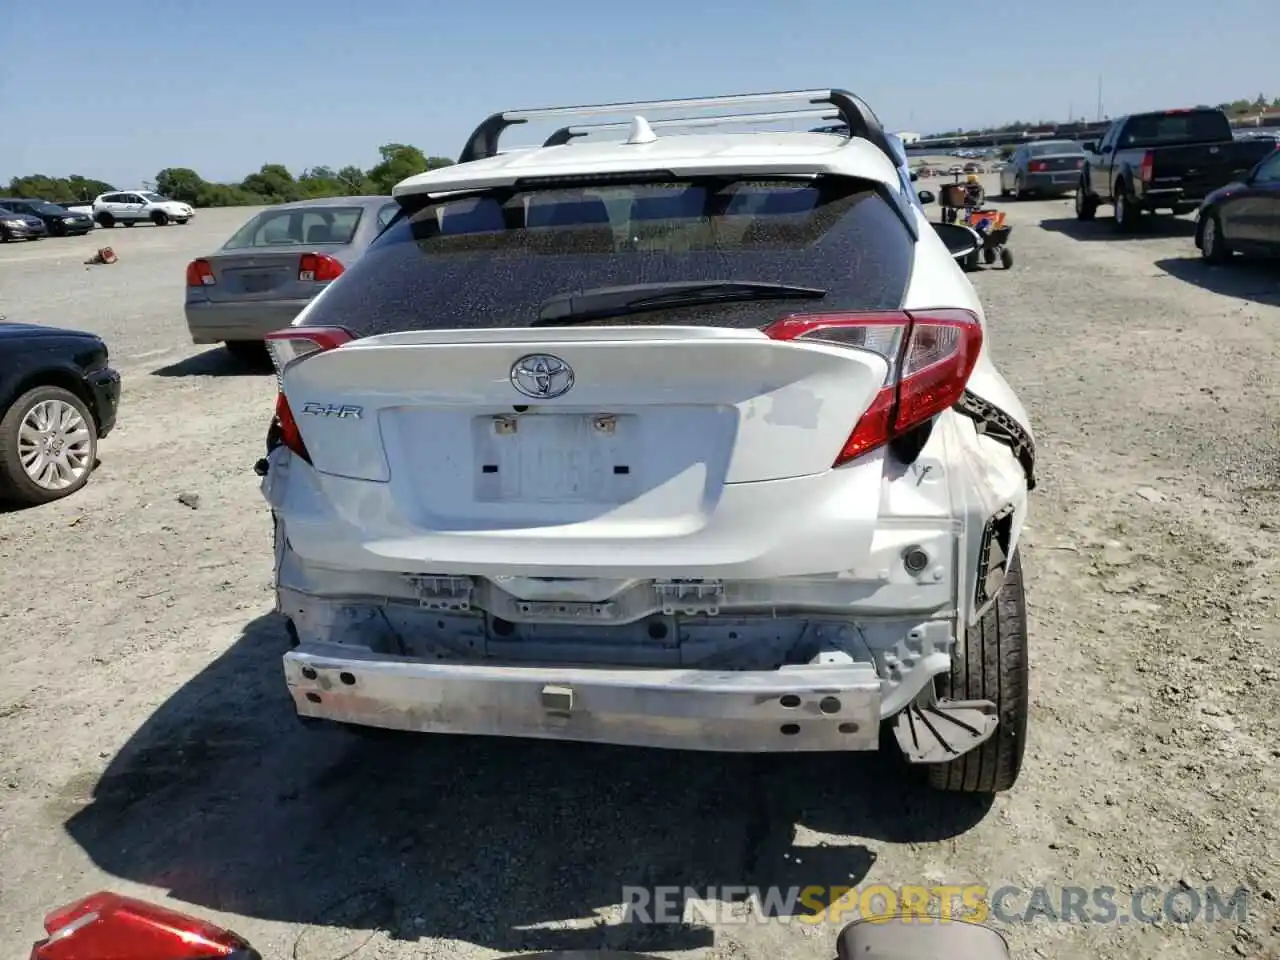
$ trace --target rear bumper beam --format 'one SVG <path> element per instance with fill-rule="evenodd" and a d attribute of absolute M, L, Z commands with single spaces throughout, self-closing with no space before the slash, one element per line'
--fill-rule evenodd
<path fill-rule="evenodd" d="M 516 737 L 725 752 L 865 751 L 878 749 L 881 718 L 881 684 L 871 664 L 803 665 L 763 671 L 497 666 L 409 661 L 353 650 L 317 652 L 303 646 L 284 656 L 286 679 L 300 716 L 403 731 Z"/>

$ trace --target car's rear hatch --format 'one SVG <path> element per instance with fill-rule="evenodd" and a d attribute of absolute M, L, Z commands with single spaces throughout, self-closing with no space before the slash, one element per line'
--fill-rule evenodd
<path fill-rule="evenodd" d="M 911 274 L 915 240 L 888 202 L 864 182 L 829 185 L 608 185 L 589 195 L 557 196 L 549 211 L 536 212 L 544 192 L 472 201 L 420 212 L 393 227 L 306 313 L 302 327 L 348 326 L 362 337 L 284 367 L 281 390 L 318 476 L 309 491 L 280 506 L 289 513 L 290 539 L 316 557 L 345 540 L 392 565 L 410 559 L 466 571 L 503 544 L 505 562 L 537 570 L 744 567 L 783 544 L 792 569 L 817 569 L 869 547 L 879 506 L 880 460 L 860 480 L 847 470 L 840 485 L 824 484 L 856 424 L 882 395 L 890 365 L 880 353 L 844 342 L 796 341 L 762 332 L 788 314 L 888 315 L 900 309 Z M 607 317 L 591 315 L 591 304 L 620 286 L 750 283 L 763 289 L 695 297 Z"/>

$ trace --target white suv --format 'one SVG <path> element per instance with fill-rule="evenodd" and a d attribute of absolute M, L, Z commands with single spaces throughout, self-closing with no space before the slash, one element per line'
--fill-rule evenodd
<path fill-rule="evenodd" d="M 102 194 L 95 199 L 92 206 L 94 221 L 103 227 L 113 227 L 118 223 L 128 227 L 140 222 L 150 222 L 160 227 L 172 223 L 187 224 L 194 216 L 194 210 L 187 204 L 176 201 L 152 192 L 139 190 Z"/>
<path fill-rule="evenodd" d="M 476 129 L 458 164 L 412 177 L 394 189 L 403 211 L 350 269 L 269 341 L 281 385 L 260 475 L 274 517 L 276 594 L 293 640 L 284 671 L 300 717 L 356 726 L 743 752 L 876 750 L 886 722 L 910 761 L 927 765 L 934 787 L 990 793 L 1012 787 L 1023 757 L 1028 703 L 1027 628 L 1018 544 L 1033 483 L 1034 447 L 1026 412 L 991 361 L 983 310 L 968 280 L 913 199 L 897 152 L 866 104 L 842 90 L 574 108 L 623 115 L 773 100 L 835 106 L 849 132 L 659 134 L 637 115 L 624 142 L 575 141 L 584 128 L 562 128 L 542 148 L 500 152 L 502 128 L 568 111 L 498 113 Z"/>

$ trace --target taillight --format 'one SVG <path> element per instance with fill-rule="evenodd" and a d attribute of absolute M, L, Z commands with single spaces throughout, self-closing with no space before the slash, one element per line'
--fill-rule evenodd
<path fill-rule="evenodd" d="M 839 466 L 918 428 L 959 401 L 978 358 L 983 339 L 981 323 L 972 312 L 954 309 L 938 309 L 924 311 L 821 315 L 790 315 L 770 325 L 764 332 L 775 340 L 820 342 L 870 352 L 883 358 L 888 366 L 885 381 L 874 400 L 856 423 L 832 466 Z"/>
<path fill-rule="evenodd" d="M 275 412 L 275 419 L 281 442 L 295 454 L 310 463 L 310 457 L 283 389 L 283 376 L 289 366 L 315 354 L 337 348 L 356 338 L 351 332 L 341 327 L 291 327 L 265 335 L 264 339 L 276 372 L 278 391 Z"/>
<path fill-rule="evenodd" d="M 307 253 L 300 256 L 298 280 L 304 282 L 327 282 L 335 279 L 342 274 L 344 268 L 340 261 L 326 254 Z"/>
<path fill-rule="evenodd" d="M 221 958 L 256 959 L 258 955 L 244 938 L 206 922 L 156 905 L 103 891 L 51 912 L 44 921 L 48 937 L 34 945 L 30 960 L 83 960 L 87 958 L 117 958 L 121 960 L 217 960 Z"/>
<path fill-rule="evenodd" d="M 1078 169 L 1082 169 L 1084 165 L 1084 158 L 1078 158 L 1075 163 L 1075 167 Z"/>
<path fill-rule="evenodd" d="M 1146 184 L 1152 180 L 1154 159 L 1152 151 L 1146 151 L 1140 165 L 1140 179 Z"/>
<path fill-rule="evenodd" d="M 1029 170 L 1032 172 L 1042 172 L 1047 170 L 1047 163 L 1043 161 L 1032 161 L 1029 165 Z"/>
<path fill-rule="evenodd" d="M 186 283 L 188 287 L 202 287 L 216 284 L 216 280 L 209 262 L 203 259 L 197 259 L 190 262 L 186 270 Z"/>

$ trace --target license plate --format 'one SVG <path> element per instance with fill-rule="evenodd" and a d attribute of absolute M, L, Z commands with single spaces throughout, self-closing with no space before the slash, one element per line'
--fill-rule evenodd
<path fill-rule="evenodd" d="M 639 472 L 637 424 L 634 416 L 602 414 L 533 414 L 477 417 L 473 422 L 475 497 L 478 502 L 589 503 L 618 504 L 634 497 Z"/>
<path fill-rule="evenodd" d="M 273 285 L 273 275 L 268 273 L 260 274 L 243 274 L 241 279 L 242 281 L 242 289 L 247 293 L 255 293 L 264 292 L 270 289 Z"/>

